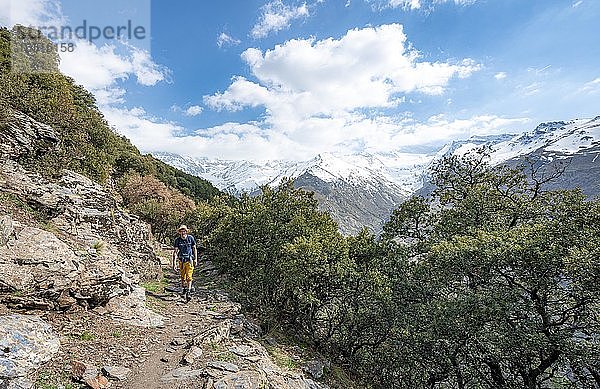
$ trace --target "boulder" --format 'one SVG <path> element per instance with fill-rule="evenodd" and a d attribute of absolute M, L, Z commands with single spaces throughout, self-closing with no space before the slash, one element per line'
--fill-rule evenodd
<path fill-rule="evenodd" d="M 97 368 L 93 365 L 83 362 L 75 360 L 71 362 L 72 371 L 72 375 L 74 379 L 81 382 L 85 382 L 90 381 L 94 379 L 98 376 L 98 372 Z"/>
<path fill-rule="evenodd" d="M 149 225 L 123 210 L 119 204 L 118 196 L 110 187 L 98 185 L 82 175 L 65 169 L 59 179 L 50 179 L 28 170 L 16 161 L 49 151 L 59 142 L 58 137 L 51 127 L 44 125 L 21 113 L 10 111 L 8 125 L 0 128 L 0 193 L 8 193 L 20 199 L 35 211 L 35 215 L 43 215 L 48 228 L 44 230 L 33 227 L 16 228 L 9 215 L 0 215 L 0 303 L 12 308 L 28 309 L 67 310 L 102 306 L 115 297 L 129 295 L 134 285 L 142 279 L 157 279 L 162 276 L 159 260 L 154 253 L 153 240 Z"/>
<path fill-rule="evenodd" d="M 114 297 L 106 304 L 106 308 L 113 319 L 135 326 L 151 328 L 164 326 L 164 317 L 152 311 L 146 307 L 145 302 L 146 298 L 144 289 L 136 286 L 129 295 Z"/>
<path fill-rule="evenodd" d="M 239 356 L 244 357 L 248 357 L 252 355 L 256 351 L 253 347 L 246 345 L 236 345 L 229 348 L 229 351 Z"/>
<path fill-rule="evenodd" d="M 226 389 L 230 388 L 245 389 L 258 389 L 267 387 L 266 377 L 258 372 L 246 370 L 227 375 L 215 382 L 212 386 L 216 389 Z"/>
<path fill-rule="evenodd" d="M 106 389 L 111 387 L 111 384 L 106 377 L 99 373 L 97 368 L 95 366 L 79 361 L 72 361 L 72 375 L 74 379 L 81 382 L 86 384 L 89 387 L 93 389 Z"/>
<path fill-rule="evenodd" d="M 215 344 L 222 342 L 223 340 L 228 339 L 230 335 L 231 321 L 229 320 L 223 320 L 216 325 L 204 331 L 197 336 L 193 340 L 193 344 L 199 346 L 212 343 Z"/>
<path fill-rule="evenodd" d="M 231 372 L 237 372 L 240 370 L 238 366 L 234 364 L 226 362 L 220 361 L 211 361 L 207 362 L 207 367 L 213 368 L 219 370 Z"/>
<path fill-rule="evenodd" d="M 197 359 L 201 356 L 203 352 L 202 348 L 196 346 L 192 346 L 190 349 L 182 359 L 182 363 L 189 365 L 192 365 L 195 361 Z"/>
<path fill-rule="evenodd" d="M 330 364 L 328 362 L 324 362 L 319 360 L 311 360 L 304 362 L 302 370 L 307 373 L 313 378 L 318 379 L 322 377 L 324 373 L 324 368 L 330 368 Z"/>
<path fill-rule="evenodd" d="M 128 292 L 133 282 L 127 278 L 124 271 L 109 260 L 101 260 L 85 263 L 85 259 L 77 255 L 66 243 L 50 232 L 32 227 L 23 227 L 16 236 L 0 249 L 0 281 L 1 289 L 8 293 L 0 297 L 1 301 L 14 308 L 34 308 L 67 310 L 78 304 L 87 307 L 93 307 L 104 304 L 112 297 Z"/>
<path fill-rule="evenodd" d="M 125 367 L 119 366 L 103 366 L 102 371 L 107 377 L 121 381 L 126 379 L 129 374 L 130 374 L 131 370 Z"/>
<path fill-rule="evenodd" d="M 12 218 L 8 215 L 0 215 L 0 247 L 5 246 L 9 240 L 10 240 L 14 233 L 14 227 Z"/>
<path fill-rule="evenodd" d="M 60 343 L 58 336 L 54 334 L 51 326 L 39 317 L 15 314 L 0 316 L 0 381 L 4 381 L 6 386 L 10 388 L 29 387 L 30 381 L 26 378 L 29 373 L 39 368 L 41 364 L 49 360 L 59 351 Z"/>
<path fill-rule="evenodd" d="M 15 161 L 7 160 L 0 163 L 0 190 L 11 193 L 19 198 L 26 199 L 29 204 L 41 213 L 49 216 L 53 226 L 61 232 L 77 246 L 84 248 L 88 256 L 108 258 L 117 265 L 139 274 L 145 279 L 156 279 L 161 275 L 160 262 L 154 253 L 150 226 L 124 211 L 118 204 L 115 194 L 84 176 L 71 171 L 65 170 L 62 177 L 56 181 L 52 181 L 25 169 Z"/>

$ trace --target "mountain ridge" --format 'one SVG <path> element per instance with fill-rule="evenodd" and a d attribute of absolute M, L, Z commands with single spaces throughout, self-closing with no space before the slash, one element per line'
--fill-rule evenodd
<path fill-rule="evenodd" d="M 236 196 L 246 193 L 255 194 L 262 185 L 276 186 L 285 178 L 294 179 L 297 186 L 315 192 L 323 209 L 332 212 L 343 232 L 351 234 L 357 232 L 365 225 L 377 232 L 392 210 L 412 194 L 428 192 L 428 172 L 432 165 L 445 156 L 461 155 L 482 147 L 488 147 L 490 151 L 490 164 L 495 165 L 503 163 L 514 164 L 525 156 L 535 156 L 545 165 L 557 160 L 573 159 L 586 151 L 597 153 L 596 148 L 600 149 L 600 115 L 592 119 L 575 119 L 567 121 L 552 121 L 541 123 L 532 130 L 516 134 L 475 135 L 467 139 L 453 141 L 430 153 L 405 153 L 401 152 L 344 154 L 322 153 L 306 161 L 235 161 L 188 157 L 167 153 L 154 153 L 156 158 L 179 169 L 207 180 L 220 189 Z M 584 191 L 589 195 L 597 195 L 600 191 L 588 185 Z M 571 177 L 569 185 L 578 183 Z M 585 163 L 595 163 L 597 159 Z"/>

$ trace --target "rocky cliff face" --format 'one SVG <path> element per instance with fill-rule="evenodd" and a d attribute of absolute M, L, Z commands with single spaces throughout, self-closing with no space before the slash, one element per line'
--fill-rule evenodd
<path fill-rule="evenodd" d="M 111 298 L 128 294 L 140 279 L 157 278 L 160 274 L 160 264 L 153 252 L 151 232 L 149 226 L 121 209 L 111 192 L 83 176 L 66 170 L 58 180 L 50 180 L 28 170 L 17 162 L 21 156 L 51 152 L 59 141 L 52 128 L 38 122 L 19 112 L 12 112 L 7 126 L 0 128 L 0 194 L 3 200 L 0 205 L 0 303 L 16 308 L 73 309 L 77 307 L 88 308 L 106 304 Z M 34 214 L 33 220 L 17 216 L 7 208 L 14 208 L 16 203 L 25 213 Z"/>

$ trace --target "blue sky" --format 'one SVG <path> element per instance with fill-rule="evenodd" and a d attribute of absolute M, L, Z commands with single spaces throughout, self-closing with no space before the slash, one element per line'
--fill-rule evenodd
<path fill-rule="evenodd" d="M 429 152 L 449 141 L 473 135 L 525 131 L 544 121 L 600 116 L 600 22 L 600 0 L 279 0 L 179 1 L 175 2 L 138 0 L 126 4 L 151 9 L 149 22 L 136 13 L 136 19 L 151 27 L 151 38 L 140 48 L 113 42 L 78 43 L 76 52 L 63 54 L 61 69 L 93 92 L 108 121 L 144 151 L 167 151 L 192 156 L 229 159 L 306 159 L 320 152 Z M 22 0 L 0 0 L 3 9 L 10 9 L 10 17 L 0 15 L 3 25 L 39 23 L 51 16 L 74 23 L 78 17 L 108 13 L 120 14 L 119 2 L 109 5 L 92 1 Z"/>

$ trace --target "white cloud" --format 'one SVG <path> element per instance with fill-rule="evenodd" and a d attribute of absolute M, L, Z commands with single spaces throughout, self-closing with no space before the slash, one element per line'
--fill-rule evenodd
<path fill-rule="evenodd" d="M 399 7 L 407 9 L 417 9 L 421 8 L 421 4 L 420 0 L 389 0 L 388 5 L 389 7 L 393 8 L 397 8 Z"/>
<path fill-rule="evenodd" d="M 331 38 L 318 41 L 314 39 L 293 39 L 264 52 L 252 48 L 242 52 L 242 57 L 258 81 L 251 81 L 241 76 L 235 77 L 226 91 L 205 97 L 205 103 L 214 109 L 239 110 L 245 107 L 264 106 L 271 117 L 291 117 L 298 119 L 319 115 L 330 115 L 366 108 L 394 108 L 403 101 L 401 95 L 409 93 L 420 93 L 430 95 L 441 95 L 452 78 L 466 78 L 481 67 L 469 58 L 454 63 L 422 61 L 417 51 L 408 48 L 407 39 L 400 24 L 351 30 L 339 40 Z"/>
<path fill-rule="evenodd" d="M 62 25 L 64 20 L 59 2 L 55 0 L 0 0 L 0 24 L 11 27 L 16 24 L 28 26 L 55 25 Z"/>
<path fill-rule="evenodd" d="M 580 94 L 596 94 L 600 93 L 600 77 L 586 83 L 578 89 L 577 93 Z"/>
<path fill-rule="evenodd" d="M 218 36 L 217 41 L 217 46 L 220 48 L 230 46 L 236 46 L 240 44 L 242 42 L 238 39 L 236 39 L 224 32 L 223 32 Z"/>
<path fill-rule="evenodd" d="M 578 0 L 580 1 L 577 1 L 572 4 L 572 8 L 576 8 L 580 6 L 583 2 L 583 0 Z"/>
<path fill-rule="evenodd" d="M 366 0 L 367 2 L 371 2 L 375 1 L 376 6 L 380 9 L 389 8 L 401 8 L 405 10 L 416 10 L 421 9 L 432 10 L 437 5 L 447 3 L 453 3 L 459 6 L 464 6 L 471 5 L 477 2 L 479 0 Z"/>
<path fill-rule="evenodd" d="M 162 81 L 165 81 L 170 74 L 170 72 L 166 67 L 156 64 L 152 59 L 150 55 L 147 51 L 140 50 L 135 48 L 131 48 L 130 60 L 132 67 L 132 72 L 136 77 L 139 84 L 146 86 L 153 86 Z"/>
<path fill-rule="evenodd" d="M 291 21 L 309 16 L 309 11 L 306 3 L 296 6 L 285 5 L 282 0 L 275 0 L 265 4 L 262 8 L 262 13 L 257 23 L 250 32 L 253 38 L 263 38 L 273 32 L 277 32 L 290 26 Z"/>
<path fill-rule="evenodd" d="M 283 133 L 272 128 L 265 128 L 264 123 L 251 122 L 247 123 L 228 122 L 217 126 L 198 130 L 194 133 L 188 135 L 183 128 L 175 124 L 158 120 L 150 116 L 142 108 L 126 109 L 110 108 L 105 111 L 106 119 L 144 152 L 163 151 L 186 155 L 223 159 L 267 160 L 280 159 L 308 159 L 320 152 L 358 152 L 363 151 L 380 152 L 410 149 L 415 146 L 444 144 L 452 140 L 464 138 L 474 135 L 486 135 L 503 133 L 509 130 L 522 127 L 529 120 L 520 118 L 510 119 L 493 116 L 477 116 L 465 119 L 449 119 L 442 115 L 434 116 L 423 122 L 407 118 L 394 119 L 387 117 L 368 118 L 361 115 L 350 115 L 344 118 L 313 118 L 305 123 L 306 131 L 301 133 Z"/>
<path fill-rule="evenodd" d="M 495 74 L 494 77 L 497 80 L 502 80 L 508 77 L 506 72 L 499 72 Z"/>
<path fill-rule="evenodd" d="M 217 110 L 238 111 L 248 107 L 265 107 L 265 114 L 260 121 L 251 123 L 251 128 L 246 128 L 241 124 L 220 126 L 197 132 L 206 136 L 217 136 L 228 143 L 220 157 L 238 159 L 239 155 L 226 153 L 228 149 L 242 150 L 246 141 L 251 148 L 259 144 L 257 136 L 265 141 L 262 151 L 279 159 L 305 159 L 323 151 L 390 151 L 409 146 L 442 143 L 457 137 L 501 131 L 515 123 L 512 119 L 484 116 L 463 120 L 452 120 L 435 117 L 424 123 L 385 114 L 386 109 L 396 108 L 405 101 L 410 94 L 429 95 L 443 95 L 451 80 L 464 78 L 479 70 L 480 66 L 470 59 L 448 62 L 432 62 L 423 60 L 418 52 L 411 48 L 400 24 L 351 30 L 339 39 L 295 39 L 276 46 L 271 50 L 248 49 L 242 55 L 256 80 L 240 76 L 233 77 L 227 90 L 204 97 L 205 105 Z"/>
<path fill-rule="evenodd" d="M 203 111 L 203 109 L 202 107 L 197 105 L 192 105 L 194 106 L 190 106 L 185 112 L 186 115 L 189 116 L 196 116 L 200 115 Z"/>
<path fill-rule="evenodd" d="M 192 117 L 200 115 L 203 112 L 204 108 L 198 105 L 193 105 L 186 107 L 188 108 L 183 108 L 177 105 L 173 105 L 171 108 L 171 112 L 181 113 L 186 116 Z"/>
<path fill-rule="evenodd" d="M 94 94 L 101 109 L 107 105 L 124 102 L 125 91 L 118 83 L 134 75 L 138 83 L 145 86 L 152 86 L 167 79 L 169 70 L 154 63 L 148 52 L 139 49 L 128 44 L 117 41 L 113 44 L 95 45 L 86 40 L 75 40 L 76 47 L 73 52 L 61 52 L 60 70 L 90 91 Z M 62 13 L 60 1 L 54 0 L 0 0 L 0 21 L 10 28 L 15 24 L 38 26 L 50 25 L 55 26 L 64 25 L 66 18 Z"/>
<path fill-rule="evenodd" d="M 112 45 L 104 45 L 100 47 L 83 40 L 78 40 L 75 51 L 61 53 L 60 69 L 63 73 L 72 77 L 80 84 L 95 94 L 100 106 L 123 102 L 123 96 L 125 92 L 118 83 L 134 75 L 138 83 L 145 86 L 152 86 L 167 79 L 169 73 L 167 69 L 154 63 L 148 53 L 132 47 L 120 45 L 122 53 L 118 53 L 119 47 Z"/>

